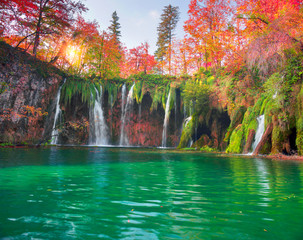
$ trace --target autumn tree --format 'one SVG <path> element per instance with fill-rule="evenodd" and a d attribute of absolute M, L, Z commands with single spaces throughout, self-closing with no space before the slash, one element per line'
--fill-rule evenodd
<path fill-rule="evenodd" d="M 192 54 L 192 50 L 188 38 L 184 38 L 181 40 L 175 40 L 173 41 L 171 46 L 172 58 L 172 62 L 171 66 L 173 74 L 176 75 L 186 75 L 194 72 L 194 70 L 198 70 L 198 68 L 195 69 L 194 64 L 194 57 Z"/>
<path fill-rule="evenodd" d="M 115 38 L 112 38 L 112 35 L 104 31 L 95 39 L 94 44 L 88 51 L 88 62 L 89 74 L 97 76 L 103 79 L 110 79 L 119 76 L 120 72 L 120 67 L 121 61 L 123 57 L 123 49 L 117 43 Z"/>
<path fill-rule="evenodd" d="M 0 36 L 3 36 L 7 28 L 7 24 L 6 23 L 11 21 L 10 14 L 11 11 L 10 8 L 13 4 L 15 2 L 6 0 L 1 0 L 0 3 Z"/>
<path fill-rule="evenodd" d="M 303 51 L 302 33 L 303 29 L 303 15 L 301 10 L 302 0 L 271 0 L 267 1 L 263 0 L 241 1 L 237 0 L 237 18 L 243 26 L 243 35 L 246 40 L 246 54 L 245 58 L 249 68 L 256 67 L 264 74 L 270 74 L 281 62 L 285 57 L 283 54 L 283 50 L 293 47 L 298 48 L 299 51 Z"/>
<path fill-rule="evenodd" d="M 124 68 L 123 72 L 122 72 L 124 76 L 128 76 L 133 74 L 137 74 L 142 72 L 146 74 L 151 74 L 154 69 L 154 68 L 157 64 L 156 60 L 155 60 L 154 56 L 150 55 L 149 52 L 149 45 L 147 42 L 143 43 L 139 46 L 135 48 L 133 48 L 126 52 L 126 54 Z"/>
<path fill-rule="evenodd" d="M 17 32 L 22 35 L 23 35 L 21 41 L 16 45 L 19 46 L 24 40 L 30 39 L 30 44 L 32 47 L 32 52 L 35 56 L 36 54 L 42 38 L 52 35 L 61 35 L 69 28 L 70 28 L 75 19 L 74 17 L 76 13 L 80 13 L 87 10 L 81 1 L 67 0 L 29 0 L 25 1 L 17 0 L 7 1 L 6 7 L 9 11 L 8 13 L 13 34 Z"/>
<path fill-rule="evenodd" d="M 98 38 L 99 38 L 99 33 L 98 29 L 99 27 L 96 21 L 85 21 L 84 17 L 79 16 L 78 17 L 74 24 L 72 33 L 67 41 L 67 45 L 65 51 L 64 59 L 67 63 L 68 70 L 73 74 L 78 75 L 83 75 L 87 74 L 88 70 L 88 64 L 90 60 L 88 53 L 89 49 L 95 46 Z"/>
<path fill-rule="evenodd" d="M 179 18 L 179 7 L 174 7 L 171 5 L 169 5 L 164 7 L 163 12 L 161 15 L 161 21 L 157 29 L 158 33 L 157 47 L 158 47 L 155 54 L 156 58 L 160 61 L 163 61 L 165 56 L 168 61 L 169 65 L 168 70 L 169 68 L 169 74 L 171 74 L 171 48 L 172 40 L 174 35 L 174 31 L 176 28 Z"/>
<path fill-rule="evenodd" d="M 189 6 L 189 20 L 185 21 L 184 29 L 193 39 L 196 45 L 197 52 L 203 53 L 203 60 L 206 67 L 210 64 L 214 66 L 220 67 L 225 54 L 225 44 L 228 39 L 225 38 L 228 37 L 228 29 L 230 25 L 230 20 L 232 16 L 231 7 L 229 0 L 192 0 Z"/>

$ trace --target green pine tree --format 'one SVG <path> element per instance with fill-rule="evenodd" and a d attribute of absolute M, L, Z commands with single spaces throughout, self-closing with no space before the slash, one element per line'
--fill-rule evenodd
<path fill-rule="evenodd" d="M 115 37 L 118 42 L 120 42 L 121 32 L 120 30 L 121 26 L 119 22 L 119 18 L 116 11 L 114 11 L 112 15 L 112 19 L 111 22 L 110 20 L 111 24 L 109 28 L 110 34 Z"/>
<path fill-rule="evenodd" d="M 169 5 L 164 7 L 163 12 L 161 15 L 161 21 L 157 29 L 158 33 L 157 49 L 155 53 L 156 58 L 160 61 L 164 60 L 165 58 L 168 59 L 169 65 L 169 75 L 171 72 L 171 49 L 172 39 L 174 35 L 174 31 L 177 25 L 179 18 L 179 7 L 174 7 L 171 5 Z M 167 53 L 168 51 L 168 57 L 167 55 L 166 57 Z"/>

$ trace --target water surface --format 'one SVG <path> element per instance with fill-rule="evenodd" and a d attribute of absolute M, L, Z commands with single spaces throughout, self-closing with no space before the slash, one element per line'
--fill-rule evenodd
<path fill-rule="evenodd" d="M 0 239 L 210 239 L 303 239 L 303 163 L 240 157 L 242 156 L 227 157 L 208 154 L 186 153 L 177 153 L 173 151 L 159 150 L 107 148 L 54 148 L 45 149 L 0 149 Z"/>

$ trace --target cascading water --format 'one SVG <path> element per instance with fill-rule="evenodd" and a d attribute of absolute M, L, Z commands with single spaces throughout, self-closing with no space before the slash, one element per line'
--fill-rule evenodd
<path fill-rule="evenodd" d="M 122 106 L 121 121 L 122 123 L 122 117 L 123 119 L 125 109 L 125 105 L 126 91 L 126 84 L 123 84 L 122 89 L 122 104 L 121 102 Z"/>
<path fill-rule="evenodd" d="M 162 140 L 162 147 L 166 147 L 167 143 L 167 129 L 169 121 L 170 107 L 170 92 L 169 92 L 166 103 L 165 110 L 165 115 L 163 127 Z"/>
<path fill-rule="evenodd" d="M 89 140 L 89 145 L 101 146 L 110 144 L 109 143 L 109 130 L 107 126 L 102 107 L 102 86 L 99 93 L 96 87 L 95 89 L 95 93 L 96 95 L 95 100 L 94 107 L 90 109 L 89 116 L 90 123 Z"/>
<path fill-rule="evenodd" d="M 125 124 L 129 122 L 132 109 L 133 97 L 133 91 L 135 84 L 134 82 L 127 96 L 127 98 L 125 106 L 123 106 L 123 100 L 125 103 L 125 97 L 123 98 L 126 94 L 126 87 L 124 84 L 122 88 L 122 108 L 121 123 L 121 127 L 120 140 L 119 145 L 124 146 L 128 146 L 129 144 L 128 137 L 126 133 L 125 132 Z M 125 86 L 125 90 L 123 87 Z"/>
<path fill-rule="evenodd" d="M 265 117 L 266 116 L 262 115 L 258 117 L 257 116 L 258 125 L 255 136 L 254 141 L 252 145 L 252 152 L 248 154 L 251 155 L 254 153 L 254 152 L 256 148 L 260 142 L 264 133 L 265 127 Z"/>
<path fill-rule="evenodd" d="M 59 132 L 57 127 L 58 122 L 60 122 L 62 112 L 60 108 L 60 104 L 61 90 L 63 86 L 65 83 L 66 79 L 65 79 L 62 85 L 59 87 L 56 98 L 56 105 L 54 121 L 51 135 L 52 139 L 51 140 L 51 144 L 58 144 L 58 138 Z"/>
<path fill-rule="evenodd" d="M 183 124 L 185 129 L 185 127 L 186 127 L 188 123 L 192 120 L 192 116 L 189 117 L 185 119 Z"/>
<path fill-rule="evenodd" d="M 188 146 L 190 148 L 191 147 L 193 143 L 193 139 L 191 139 Z"/>
<path fill-rule="evenodd" d="M 182 131 L 180 132 L 183 132 L 183 129 L 187 128 L 186 127 L 192 119 L 192 116 L 185 118 L 182 125 Z M 193 141 L 192 138 L 188 144 L 188 148 L 189 146 L 190 148 L 193 143 Z"/>

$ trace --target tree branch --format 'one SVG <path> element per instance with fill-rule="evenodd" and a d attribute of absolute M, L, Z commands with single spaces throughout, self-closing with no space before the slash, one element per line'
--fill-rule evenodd
<path fill-rule="evenodd" d="M 31 34 L 26 36 L 27 37 L 25 37 L 20 41 L 19 42 L 16 46 L 15 48 L 19 47 L 19 45 L 29 37 L 34 35 L 36 32 L 35 32 Z"/>
<path fill-rule="evenodd" d="M 240 19 L 253 20 L 258 20 L 268 25 L 269 23 L 269 22 L 259 17 L 244 17 L 240 15 L 239 15 L 236 17 Z"/>

